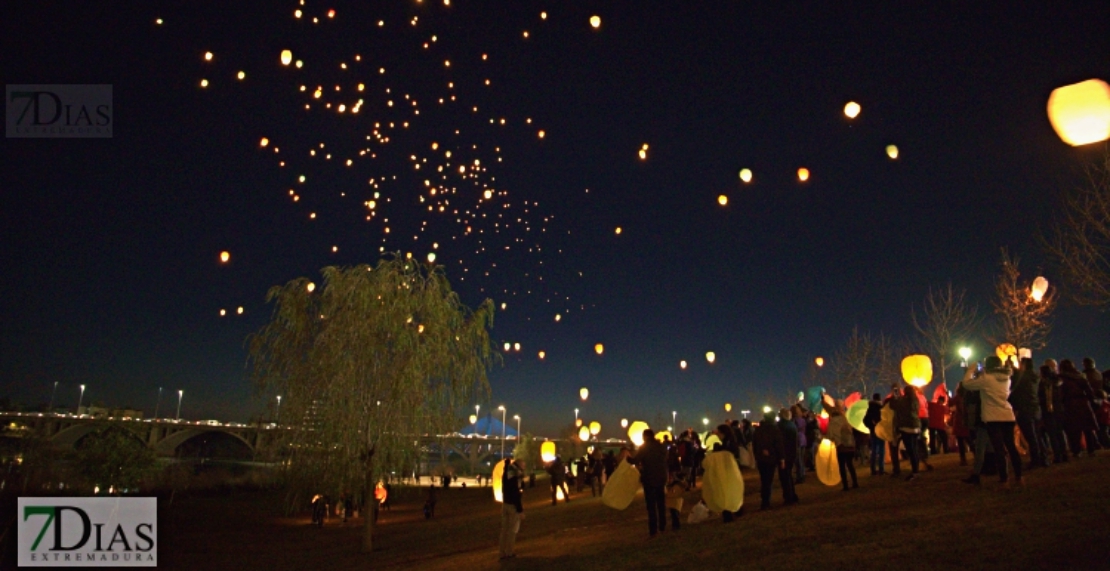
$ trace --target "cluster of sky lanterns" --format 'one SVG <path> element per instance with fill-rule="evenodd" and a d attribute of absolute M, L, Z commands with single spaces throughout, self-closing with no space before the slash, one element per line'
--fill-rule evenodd
<path fill-rule="evenodd" d="M 639 158 L 642 160 L 646 160 L 647 156 L 647 152 L 650 146 L 646 143 L 644 143 L 638 152 Z"/>

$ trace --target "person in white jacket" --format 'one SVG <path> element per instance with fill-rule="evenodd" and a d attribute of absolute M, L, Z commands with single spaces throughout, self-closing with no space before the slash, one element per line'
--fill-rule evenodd
<path fill-rule="evenodd" d="M 851 479 L 851 489 L 858 488 L 858 482 L 854 466 L 855 450 L 855 439 L 853 430 L 844 413 L 845 409 L 843 400 L 837 400 L 835 405 L 830 412 L 830 418 L 827 427 L 827 436 L 836 446 L 836 450 L 843 491 L 849 491 L 849 475 Z"/>
<path fill-rule="evenodd" d="M 1001 451 L 1007 450 L 1012 465 L 1016 484 L 1022 485 L 1021 458 L 1014 439 L 1014 429 L 1016 418 L 1009 402 L 1011 368 L 1003 365 L 998 356 L 990 356 L 984 362 L 985 370 L 979 377 L 963 381 L 964 389 L 971 391 L 979 391 L 981 399 L 981 418 L 985 422 L 990 440 L 995 453 L 995 459 L 1000 479 L 1004 486 L 1009 486 L 1006 459 Z"/>

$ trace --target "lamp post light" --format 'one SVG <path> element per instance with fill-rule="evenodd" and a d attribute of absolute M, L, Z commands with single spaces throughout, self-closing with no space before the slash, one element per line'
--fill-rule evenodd
<path fill-rule="evenodd" d="M 575 416 L 575 420 L 576 426 L 578 421 L 579 415 L 579 409 L 577 408 L 574 409 Z"/>
<path fill-rule="evenodd" d="M 673 426 L 677 426 L 677 411 L 672 411 L 672 424 Z"/>
<path fill-rule="evenodd" d="M 180 420 L 180 412 L 183 395 L 183 390 L 179 389 L 178 393 L 179 397 L 177 408 L 177 412 L 176 417 L 177 420 Z"/>
<path fill-rule="evenodd" d="M 281 395 L 277 395 L 276 397 L 277 403 L 275 423 L 280 423 L 280 408 L 282 396 Z"/>
<path fill-rule="evenodd" d="M 958 352 L 962 359 L 961 366 L 966 368 L 968 366 L 968 362 L 972 354 L 972 350 L 968 347 L 961 347 Z"/>
<path fill-rule="evenodd" d="M 519 444 L 521 437 L 521 428 L 520 430 L 521 422 L 521 417 L 518 415 L 514 415 L 514 418 L 517 422 L 517 441 Z"/>
<path fill-rule="evenodd" d="M 745 419 L 746 419 L 748 414 L 752 411 L 748 410 L 741 410 L 741 412 Z"/>
<path fill-rule="evenodd" d="M 81 386 L 80 384 L 80 392 L 79 401 L 77 407 L 77 414 L 80 415 L 80 409 L 82 405 L 83 398 L 83 394 L 85 391 L 86 385 L 82 384 Z"/>
<path fill-rule="evenodd" d="M 58 384 L 58 381 L 55 381 L 53 385 L 52 395 L 50 401 L 48 408 L 48 412 L 53 412 L 53 405 L 55 397 Z"/>
<path fill-rule="evenodd" d="M 701 420 L 703 421 L 703 425 L 705 428 L 705 430 L 708 430 L 709 419 L 706 417 L 705 417 Z"/>
<path fill-rule="evenodd" d="M 501 458 L 504 459 L 504 449 L 506 433 L 505 434 L 506 411 L 505 407 L 502 405 L 497 408 L 503 413 L 502 429 L 501 450 Z"/>
<path fill-rule="evenodd" d="M 158 396 L 156 402 L 156 406 L 154 414 L 154 420 L 157 420 L 160 407 L 160 402 L 163 390 L 163 387 L 159 387 L 158 392 Z"/>

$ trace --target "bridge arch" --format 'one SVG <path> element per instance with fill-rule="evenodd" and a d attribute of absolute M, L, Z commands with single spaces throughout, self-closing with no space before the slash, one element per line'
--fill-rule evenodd
<path fill-rule="evenodd" d="M 202 426 L 200 427 L 192 427 L 174 432 L 166 436 L 155 444 L 155 450 L 158 456 L 174 456 L 177 449 L 183 444 L 195 438 L 208 434 L 217 434 L 229 436 L 245 446 L 247 450 L 253 454 L 255 450 L 253 445 L 239 433 L 215 428 L 206 428 Z"/>
<path fill-rule="evenodd" d="M 78 442 L 85 437 L 95 432 L 107 430 L 121 430 L 135 439 L 135 441 L 141 445 L 146 446 L 142 436 L 131 429 L 125 426 L 111 424 L 93 423 L 77 423 L 64 428 L 52 436 L 50 440 L 57 447 L 66 450 L 75 450 Z"/>

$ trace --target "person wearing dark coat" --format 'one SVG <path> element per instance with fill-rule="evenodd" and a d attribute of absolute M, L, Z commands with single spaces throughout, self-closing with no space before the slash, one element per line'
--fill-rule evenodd
<path fill-rule="evenodd" d="M 768 412 L 764 414 L 763 420 L 756 429 L 753 436 L 753 452 L 760 475 L 761 483 L 761 510 L 770 509 L 770 501 L 773 482 L 776 469 L 785 469 L 784 450 L 784 444 L 781 432 L 776 425 L 774 412 Z"/>
<path fill-rule="evenodd" d="M 553 506 L 557 504 L 557 493 L 560 489 L 563 493 L 565 503 L 569 503 L 569 490 L 566 483 L 566 468 L 560 456 L 557 456 L 546 469 L 550 476 L 551 493 L 552 503 Z"/>
<path fill-rule="evenodd" d="M 1073 456 L 1079 456 L 1082 437 L 1086 440 L 1088 456 L 1093 456 L 1098 445 L 1096 436 L 1097 424 L 1091 404 L 1093 397 L 1089 382 L 1085 376 L 1075 368 L 1073 363 L 1069 360 L 1062 360 L 1060 364 L 1061 391 L 1065 410 L 1064 427 Z"/>
<path fill-rule="evenodd" d="M 875 433 L 876 428 L 881 421 L 882 402 L 880 393 L 874 393 L 868 405 L 867 411 L 863 420 L 863 424 L 870 430 L 870 462 L 872 475 L 885 475 L 885 457 L 886 443 L 880 438 Z"/>
<path fill-rule="evenodd" d="M 643 489 L 648 515 L 649 532 L 651 537 L 655 537 L 657 533 L 665 531 L 666 523 L 665 486 L 668 480 L 667 467 L 667 452 L 663 445 L 656 440 L 654 431 L 646 428 L 643 432 L 643 443 L 639 448 L 636 453 L 628 458 L 629 462 L 637 465 L 640 471 L 640 479 Z"/>
<path fill-rule="evenodd" d="M 1055 463 L 1068 462 L 1068 455 L 1064 432 L 1064 413 L 1063 393 L 1061 389 L 1062 382 L 1057 373 L 1057 366 L 1055 360 L 1048 360 L 1040 369 L 1040 378 L 1038 390 L 1038 396 L 1045 436 L 1053 452 L 1053 459 Z"/>
<path fill-rule="evenodd" d="M 1091 388 L 1092 395 L 1097 394 L 1098 391 L 1103 389 L 1103 380 L 1102 373 L 1098 371 L 1092 358 L 1087 357 L 1082 360 L 1083 368 L 1083 373 Z"/>
<path fill-rule="evenodd" d="M 791 410 L 785 408 L 780 411 L 780 419 L 778 423 L 778 427 L 782 436 L 784 453 L 782 466 L 779 470 L 778 474 L 783 493 L 784 505 L 791 505 L 798 502 L 793 473 L 794 467 L 798 460 L 798 431 Z"/>
<path fill-rule="evenodd" d="M 1030 461 L 1028 468 L 1042 467 L 1047 466 L 1044 450 L 1039 446 L 1042 439 L 1037 429 L 1037 425 L 1041 415 L 1038 395 L 1039 379 L 1034 367 L 1033 360 L 1027 357 L 1020 360 L 1020 369 L 1012 386 L 1009 401 L 1015 413 L 1017 425 L 1028 444 Z"/>
<path fill-rule="evenodd" d="M 910 459 L 912 472 L 905 480 L 910 481 L 917 477 L 919 465 L 918 446 L 918 440 L 920 436 L 921 426 L 919 414 L 920 408 L 916 387 L 907 384 L 903 389 L 902 396 L 893 398 L 890 405 L 895 413 L 895 428 L 898 433 Z M 898 463 L 895 463 L 894 475 L 899 475 Z M 897 453 L 897 448 L 895 444 L 895 453 Z"/>
<path fill-rule="evenodd" d="M 738 463 L 739 460 L 739 451 L 740 443 L 738 437 L 739 430 L 735 430 L 728 424 L 722 424 L 717 426 L 715 431 L 722 443 L 714 445 L 714 450 L 726 451 L 732 454 Z M 725 523 L 733 521 L 735 517 L 742 515 L 740 511 L 735 512 L 723 511 L 722 518 Z"/>
<path fill-rule="evenodd" d="M 502 475 L 502 490 L 503 498 L 500 537 L 500 558 L 505 559 L 515 557 L 514 549 L 515 539 L 520 522 L 523 518 L 522 493 L 522 488 L 525 469 L 523 460 L 514 460 L 510 458 L 505 465 Z"/>

